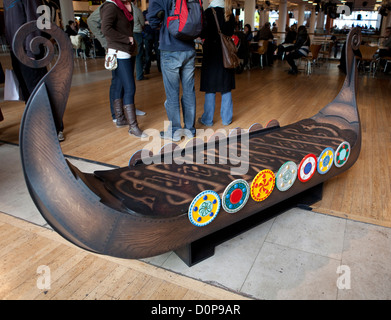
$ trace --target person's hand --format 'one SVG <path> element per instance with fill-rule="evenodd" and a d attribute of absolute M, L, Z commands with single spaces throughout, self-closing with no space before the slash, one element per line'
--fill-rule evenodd
<path fill-rule="evenodd" d="M 131 45 L 132 44 L 133 46 L 134 42 L 134 38 L 133 37 L 129 37 L 129 41 Z"/>

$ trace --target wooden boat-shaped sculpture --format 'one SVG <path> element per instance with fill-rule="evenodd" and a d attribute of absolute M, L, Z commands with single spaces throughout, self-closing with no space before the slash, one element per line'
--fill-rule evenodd
<path fill-rule="evenodd" d="M 210 255 L 213 248 L 208 243 L 216 243 L 221 240 L 221 234 L 234 234 L 242 230 L 241 223 L 246 222 L 248 228 L 271 210 L 275 213 L 279 204 L 300 197 L 329 179 L 347 170 L 357 161 L 361 146 L 361 130 L 356 101 L 356 66 L 353 50 L 360 44 L 360 32 L 354 28 L 348 36 L 346 49 L 347 75 L 344 84 L 336 98 L 312 117 L 286 126 L 270 125 L 264 128 L 257 124 L 245 131 L 241 130 L 214 142 L 217 135 L 213 135 L 208 142 L 188 146 L 182 150 L 166 148 L 161 154 L 151 155 L 146 151 L 142 160 L 139 152 L 127 167 L 96 172 L 89 174 L 81 172 L 64 158 L 57 137 L 55 123 L 60 123 L 69 94 L 73 63 L 72 47 L 66 35 L 56 25 L 46 31 L 58 43 L 59 57 L 55 65 L 37 87 L 29 100 L 21 123 L 20 144 L 22 163 L 26 182 L 31 196 L 40 212 L 53 229 L 69 241 L 86 250 L 101 254 L 124 258 L 143 258 L 174 251 L 190 265 Z M 33 22 L 22 27 L 15 37 L 13 45 L 18 58 L 25 63 L 39 67 L 52 60 L 53 51 L 50 41 L 40 38 L 49 47 L 47 57 L 41 61 L 35 62 L 26 57 L 21 45 L 28 33 L 38 29 Z"/>

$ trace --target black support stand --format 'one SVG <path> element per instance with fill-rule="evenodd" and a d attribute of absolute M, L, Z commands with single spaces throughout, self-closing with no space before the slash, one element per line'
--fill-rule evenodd
<path fill-rule="evenodd" d="M 314 204 L 322 199 L 323 183 L 322 183 L 297 195 L 279 203 L 265 210 L 258 214 L 255 214 L 225 228 L 219 230 L 214 233 L 193 242 L 175 251 L 178 257 L 186 263 L 190 267 L 214 255 L 215 247 L 220 244 L 235 237 L 276 216 L 292 208 L 297 207 L 304 209 L 311 210 L 310 205 Z"/>

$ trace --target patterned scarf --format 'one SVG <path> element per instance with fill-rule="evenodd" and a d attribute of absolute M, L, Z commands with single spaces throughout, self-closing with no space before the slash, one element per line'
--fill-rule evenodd
<path fill-rule="evenodd" d="M 129 21 L 132 21 L 133 19 L 133 15 L 128 10 L 125 6 L 123 2 L 120 0 L 108 0 L 105 2 L 111 2 L 115 4 L 122 10 Z"/>

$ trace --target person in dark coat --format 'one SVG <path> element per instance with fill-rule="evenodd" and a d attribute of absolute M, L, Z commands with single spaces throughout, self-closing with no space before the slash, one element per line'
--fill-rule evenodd
<path fill-rule="evenodd" d="M 228 36 L 232 36 L 235 28 L 235 18 L 232 12 L 232 4 L 231 0 L 213 0 L 205 11 L 205 25 L 201 37 L 204 41 L 203 46 L 203 56 L 201 74 L 200 90 L 205 93 L 204 113 L 197 121 L 206 126 L 212 126 L 215 108 L 215 101 L 216 93 L 220 92 L 222 97 L 221 106 L 221 116 L 223 125 L 228 125 L 232 122 L 233 110 L 233 106 L 231 90 L 235 89 L 235 69 L 228 69 L 224 68 L 222 54 L 221 41 L 218 33 L 214 15 L 212 9 L 215 10 L 222 33 Z"/>
<path fill-rule="evenodd" d="M 24 24 L 31 21 L 37 20 L 40 16 L 37 12 L 38 7 L 45 4 L 42 0 L 4 0 L 3 3 L 4 7 L 5 33 L 6 39 L 9 45 L 12 46 L 13 37 L 18 29 Z M 12 64 L 12 67 L 19 82 L 20 90 L 24 101 L 27 102 L 31 94 L 39 82 L 47 73 L 46 67 L 38 68 L 32 68 L 25 65 L 18 60 L 11 48 L 10 52 Z M 25 49 L 28 56 L 32 59 L 36 59 L 38 60 L 44 57 L 44 48 L 41 49 L 41 53 L 37 55 L 32 53 L 28 44 L 32 38 L 30 35 L 25 43 Z M 64 126 L 61 121 L 61 125 L 57 129 L 59 142 L 65 139 L 63 134 Z M 32 36 L 45 35 L 43 34 L 36 34 Z"/>
<path fill-rule="evenodd" d="M 3 4 L 4 6 L 5 32 L 7 43 L 12 46 L 13 37 L 18 29 L 24 24 L 30 21 L 37 20 L 39 16 L 37 13 L 37 7 L 44 4 L 41 0 L 4 0 Z M 47 73 L 47 68 L 37 68 L 37 69 L 26 66 L 17 59 L 11 47 L 10 54 L 11 56 L 12 66 L 19 83 L 23 99 L 26 103 L 34 89 L 43 76 Z M 43 57 L 43 50 L 42 52 L 42 56 L 37 56 L 32 53 L 26 41 L 25 48 L 28 56 L 35 60 Z M 31 41 L 31 36 L 27 38 Z"/>

